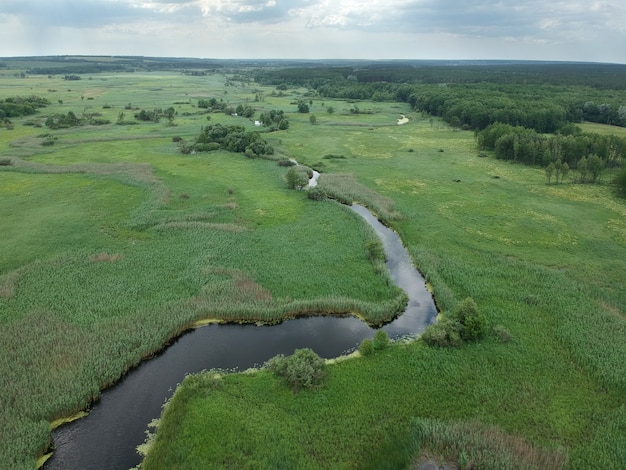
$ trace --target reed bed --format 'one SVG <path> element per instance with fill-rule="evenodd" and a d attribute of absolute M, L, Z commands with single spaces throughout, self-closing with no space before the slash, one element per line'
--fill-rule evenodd
<path fill-rule="evenodd" d="M 361 203 L 370 209 L 383 223 L 388 224 L 392 221 L 401 218 L 401 214 L 393 209 L 394 202 L 393 200 L 378 193 L 359 183 L 355 175 L 347 174 L 321 174 L 319 181 L 319 187 L 330 197 L 335 199 L 344 204 Z"/>
<path fill-rule="evenodd" d="M 563 450 L 550 450 L 539 448 L 520 437 L 507 434 L 496 427 L 487 427 L 479 423 L 455 423 L 449 424 L 427 419 L 415 419 L 414 424 L 414 445 L 418 448 L 420 453 L 430 453 L 440 456 L 449 461 L 458 462 L 461 468 L 478 468 L 488 470 L 560 470 L 567 467 L 568 461 L 568 454 Z"/>

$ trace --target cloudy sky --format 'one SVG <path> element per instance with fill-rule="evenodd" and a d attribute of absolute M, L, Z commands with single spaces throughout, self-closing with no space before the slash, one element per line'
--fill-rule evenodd
<path fill-rule="evenodd" d="M 301 58 L 314 59 L 337 58 L 373 59 L 513 59 L 581 61 L 626 63 L 626 0 L 330 0 L 0 0 L 0 56 L 86 54 L 164 56 L 214 58 Z"/>

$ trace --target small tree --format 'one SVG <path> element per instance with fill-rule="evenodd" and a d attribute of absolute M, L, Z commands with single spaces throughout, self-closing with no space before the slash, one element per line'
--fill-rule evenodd
<path fill-rule="evenodd" d="M 309 106 L 305 101 L 301 100 L 300 99 L 297 103 L 298 112 L 301 113 L 308 113 L 309 111 Z"/>
<path fill-rule="evenodd" d="M 176 112 L 175 108 L 171 107 L 168 107 L 164 112 L 164 114 L 167 120 L 169 125 L 172 125 L 176 114 Z"/>

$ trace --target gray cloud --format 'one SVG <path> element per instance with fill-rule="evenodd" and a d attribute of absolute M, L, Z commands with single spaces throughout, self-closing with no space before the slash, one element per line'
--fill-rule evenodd
<path fill-rule="evenodd" d="M 30 0 L 3 0 L 0 10 L 1 14 L 17 17 L 21 21 L 30 26 L 60 26 L 80 28 L 86 28 L 122 22 L 123 23 L 135 21 L 154 13 L 137 8 L 130 2 L 125 2 L 101 0 L 90 1 L 72 0 L 50 0 L 46 1 Z"/>
<path fill-rule="evenodd" d="M 399 31 L 411 33 L 444 33 L 460 35 L 474 35 L 490 37 L 520 37 L 536 35 L 549 35 L 561 32 L 575 31 L 584 34 L 586 29 L 621 29 L 619 22 L 626 20 L 626 6 L 617 1 L 566 1 L 546 2 L 542 0 L 492 0 L 469 1 L 447 0 L 400 0 L 381 2 L 376 0 L 366 3 L 350 0 L 336 1 L 320 0 L 293 11 L 294 14 L 305 19 L 309 27 L 325 27 L 345 29 L 384 32 Z"/>
<path fill-rule="evenodd" d="M 626 4 L 621 0 L 578 0 L 545 2 L 541 0 L 201 0 L 0 0 L 0 53 L 26 49 L 34 33 L 42 39 L 37 44 L 39 53 L 52 38 L 56 53 L 64 54 L 63 43 L 74 52 L 89 45 L 62 41 L 74 33 L 84 37 L 97 38 L 99 46 L 126 44 L 136 54 L 152 54 L 173 47 L 182 54 L 195 53 L 201 40 L 203 55 L 207 44 L 231 43 L 218 50 L 246 58 L 253 51 L 265 51 L 265 57 L 296 56 L 301 47 L 303 57 L 314 53 L 321 57 L 355 57 L 381 50 L 391 58 L 421 53 L 409 44 L 428 45 L 429 58 L 438 50 L 449 58 L 457 50 L 460 55 L 510 54 L 527 58 L 552 56 L 569 60 L 576 55 L 614 57 L 614 61 L 624 62 L 623 51 L 626 47 Z M 255 44 L 237 39 L 255 37 Z M 552 48 L 538 50 L 537 43 Z M 144 52 L 147 43 L 153 50 Z"/>

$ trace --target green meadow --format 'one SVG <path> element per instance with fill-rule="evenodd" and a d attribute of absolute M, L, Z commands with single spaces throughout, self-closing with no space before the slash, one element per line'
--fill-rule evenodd
<path fill-rule="evenodd" d="M 208 123 L 238 124 L 257 131 L 252 120 L 198 109 L 198 99 L 214 97 L 231 105 L 248 104 L 260 111 L 284 110 L 290 122 L 289 129 L 261 135 L 276 149 L 275 159 L 290 157 L 321 172 L 320 186 L 339 199 L 363 202 L 398 232 L 431 287 L 440 310 L 447 311 L 471 296 L 488 319 L 490 332 L 481 342 L 451 349 L 428 347 L 420 341 L 393 345 L 377 353 L 332 364 L 321 387 L 296 394 L 267 370 L 215 377 L 208 373 L 187 378 L 165 410 L 143 468 L 409 468 L 426 456 L 466 464 L 464 468 L 623 468 L 626 464 L 626 261 L 626 204 L 605 184 L 547 184 L 543 170 L 478 156 L 473 133 L 454 130 L 397 102 L 357 102 L 367 114 L 352 114 L 353 102 L 308 97 L 304 88 L 292 88 L 280 94 L 226 73 L 198 77 L 162 72 L 83 75 L 77 82 L 47 76 L 0 77 L 0 98 L 36 94 L 52 103 L 35 115 L 12 119 L 14 129 L 0 128 L 0 159 L 12 162 L 0 167 L 0 348 L 5 359 L 0 364 L 0 468 L 32 468 L 49 447 L 50 422 L 86 409 L 104 387 L 179 333 L 201 319 L 270 323 L 309 313 L 356 314 L 376 325 L 401 310 L 404 298 L 368 254 L 374 235 L 360 218 L 334 200 L 312 201 L 302 192 L 287 189 L 286 169 L 271 160 L 251 159 L 224 151 L 182 155 L 173 137 L 192 141 Z M 43 125 L 47 116 L 70 111 L 80 115 L 97 113 L 111 124 L 51 130 Z M 116 125 L 121 112 L 130 123 L 136 110 L 173 107 L 178 111 L 173 122 Z M 310 101 L 310 114 L 297 113 L 296 100 Z M 404 126 L 396 123 L 402 114 L 410 119 Z"/>

